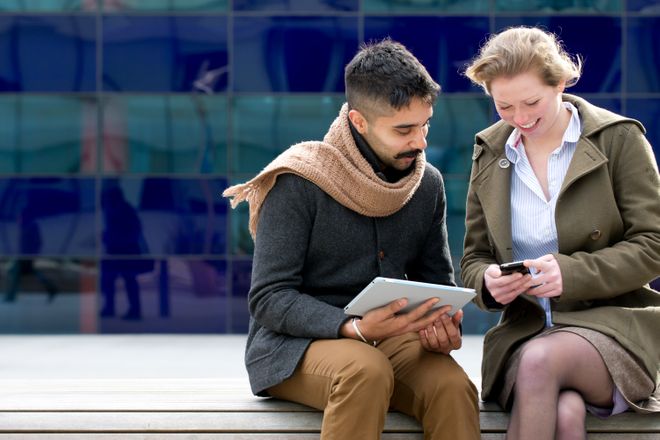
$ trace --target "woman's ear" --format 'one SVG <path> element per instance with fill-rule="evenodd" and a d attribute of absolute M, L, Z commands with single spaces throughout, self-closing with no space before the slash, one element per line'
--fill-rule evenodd
<path fill-rule="evenodd" d="M 357 110 L 351 109 L 348 114 L 349 119 L 353 125 L 358 131 L 361 135 L 362 134 L 366 133 L 368 123 L 365 117 Z"/>
<path fill-rule="evenodd" d="M 558 93 L 562 93 L 565 91 L 566 85 L 566 80 L 562 80 L 558 83 L 557 88 Z"/>

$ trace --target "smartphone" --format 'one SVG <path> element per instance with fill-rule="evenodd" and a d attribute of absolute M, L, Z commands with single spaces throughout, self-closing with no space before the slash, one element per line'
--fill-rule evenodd
<path fill-rule="evenodd" d="M 523 265 L 523 261 L 516 261 L 514 262 L 504 263 L 499 265 L 502 275 L 507 275 L 511 274 L 515 272 L 519 272 L 523 274 L 529 274 L 529 269 Z"/>

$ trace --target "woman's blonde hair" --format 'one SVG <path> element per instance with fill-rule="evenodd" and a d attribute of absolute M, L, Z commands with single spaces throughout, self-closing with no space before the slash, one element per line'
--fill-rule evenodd
<path fill-rule="evenodd" d="M 571 57 L 564 49 L 555 35 L 534 27 L 521 27 L 509 28 L 490 37 L 482 47 L 478 55 L 466 68 L 465 74 L 470 80 L 484 89 L 486 93 L 490 95 L 490 86 L 493 80 L 499 77 L 511 77 L 530 71 L 536 71 L 546 84 L 554 87 L 562 81 L 566 81 L 566 87 L 574 85 L 580 78 L 582 67 L 582 60 L 580 56 Z"/>

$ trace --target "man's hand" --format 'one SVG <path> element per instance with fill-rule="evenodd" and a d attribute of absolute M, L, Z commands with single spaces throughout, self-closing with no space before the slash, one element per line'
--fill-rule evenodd
<path fill-rule="evenodd" d="M 419 306 L 407 313 L 397 314 L 397 312 L 404 308 L 408 303 L 407 299 L 403 298 L 394 301 L 382 307 L 370 311 L 365 314 L 359 322 L 360 331 L 367 340 L 381 340 L 390 337 L 412 332 L 417 332 L 425 328 L 432 326 L 433 323 L 441 320 L 441 316 L 446 314 L 451 308 L 450 306 L 444 306 L 431 312 L 431 308 L 440 300 L 436 298 L 429 299 Z M 353 337 L 351 329 L 345 326 L 349 337 Z M 350 321 L 346 324 L 350 325 Z"/>
<path fill-rule="evenodd" d="M 420 339 L 422 345 L 426 350 L 446 354 L 448 355 L 452 350 L 460 349 L 462 345 L 462 336 L 460 332 L 460 325 L 463 315 L 463 310 L 459 310 L 451 317 L 444 313 L 439 320 L 434 322 L 429 326 L 419 331 Z"/>

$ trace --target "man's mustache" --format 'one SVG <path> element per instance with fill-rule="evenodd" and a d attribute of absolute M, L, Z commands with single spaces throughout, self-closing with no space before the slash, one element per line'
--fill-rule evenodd
<path fill-rule="evenodd" d="M 398 154 L 394 157 L 395 159 L 408 158 L 415 158 L 420 154 L 422 153 L 422 150 L 412 150 L 404 152 Z"/>

